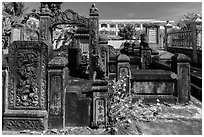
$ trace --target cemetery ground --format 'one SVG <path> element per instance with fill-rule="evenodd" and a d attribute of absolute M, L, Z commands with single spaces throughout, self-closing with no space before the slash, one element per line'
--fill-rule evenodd
<path fill-rule="evenodd" d="M 3 131 L 2 134 L 5 135 L 22 135 L 20 134 L 29 135 L 108 135 L 112 134 L 121 135 L 202 135 L 202 106 L 201 102 L 197 101 L 195 98 L 191 97 L 191 101 L 187 104 L 174 104 L 160 103 L 158 99 L 158 104 L 136 104 L 132 111 L 133 113 L 126 116 L 129 117 L 129 120 L 124 122 L 123 119 L 115 124 L 115 133 L 111 133 L 109 129 L 105 128 L 92 129 L 89 127 L 68 127 L 64 129 L 49 129 L 45 131 L 37 132 L 39 131 L 31 131 L 27 130 L 21 131 Z M 136 115 L 137 119 L 130 118 L 132 114 Z"/>

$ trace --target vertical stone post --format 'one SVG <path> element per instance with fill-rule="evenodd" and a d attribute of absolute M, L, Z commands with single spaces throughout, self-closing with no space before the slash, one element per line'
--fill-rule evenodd
<path fill-rule="evenodd" d="M 2 101 L 3 99 L 2 104 L 2 112 L 4 113 L 5 112 L 5 108 L 7 104 L 5 101 L 7 100 L 5 100 L 6 96 L 5 96 L 8 90 L 8 66 L 6 58 L 3 56 L 2 63 Z"/>
<path fill-rule="evenodd" d="M 108 77 L 108 74 L 109 70 L 108 72 L 109 67 L 108 62 L 109 64 L 109 54 L 108 41 L 107 37 L 101 37 L 100 36 L 99 41 L 100 55 L 101 53 L 100 57 L 101 55 L 101 64 L 102 62 L 101 66 L 104 73 L 105 71 L 105 76 Z"/>
<path fill-rule="evenodd" d="M 39 29 L 39 40 L 43 41 L 47 41 L 51 42 L 52 40 L 51 41 L 51 37 L 50 22 L 51 24 L 50 18 L 52 17 L 51 12 L 48 8 L 42 8 L 41 14 L 40 12 L 39 14 L 40 18 Z"/>
<path fill-rule="evenodd" d="M 108 122 L 107 118 L 108 106 L 107 108 L 108 99 L 107 101 L 108 95 L 108 81 L 100 80 L 95 80 L 92 87 L 93 97 L 93 114 L 92 112 L 93 116 L 92 125 L 90 126 L 95 127 L 102 127 L 107 126 L 107 122 Z"/>
<path fill-rule="evenodd" d="M 68 78 L 68 67 L 67 69 L 68 62 L 66 58 L 57 56 L 58 57 L 55 57 L 49 62 L 48 67 L 49 67 L 48 74 L 48 114 L 48 128 L 62 128 L 64 127 L 65 115 L 64 109 L 65 95 L 65 88 Z"/>
<path fill-rule="evenodd" d="M 93 79 L 94 69 L 95 65 L 93 60 L 95 60 L 92 58 L 99 56 L 99 47 L 98 49 L 99 41 L 99 18 L 98 9 L 94 6 L 96 5 L 92 5 L 92 6 L 90 10 L 89 17 L 89 61 L 90 59 L 89 68 L 89 78 L 92 79 Z"/>
<path fill-rule="evenodd" d="M 19 23 L 14 23 L 16 24 L 12 25 L 11 32 L 11 36 L 10 43 L 12 43 L 14 41 L 20 41 L 24 39 L 23 34 L 23 25 Z"/>
<path fill-rule="evenodd" d="M 165 28 L 165 39 L 164 50 L 167 51 L 168 45 L 168 29 L 169 29 L 173 26 L 168 22 L 170 21 L 166 21 L 166 25 L 164 26 Z"/>
<path fill-rule="evenodd" d="M 176 55 L 172 56 L 172 69 L 178 76 L 177 85 L 176 83 L 177 95 L 179 103 L 187 103 L 190 99 L 190 92 L 191 88 L 190 83 L 190 57 L 189 59 L 186 55 L 182 54 L 174 54 Z"/>
<path fill-rule="evenodd" d="M 192 62 L 196 64 L 198 63 L 197 50 L 197 36 L 196 32 L 197 34 L 196 29 L 196 22 L 192 22 L 190 25 L 192 33 L 192 40 L 193 48 L 192 46 L 193 50 L 193 55 L 192 58 L 193 56 Z"/>
<path fill-rule="evenodd" d="M 167 28 L 165 27 L 164 42 L 164 50 L 167 51 L 168 43 L 168 39 Z"/>
<path fill-rule="evenodd" d="M 120 54 L 117 59 L 117 80 L 118 80 L 122 77 L 128 78 L 126 80 L 126 92 L 128 92 L 129 94 L 131 86 L 130 85 L 131 72 L 130 71 L 130 65 L 129 61 L 130 63 L 130 59 L 127 55 L 123 54 Z"/>

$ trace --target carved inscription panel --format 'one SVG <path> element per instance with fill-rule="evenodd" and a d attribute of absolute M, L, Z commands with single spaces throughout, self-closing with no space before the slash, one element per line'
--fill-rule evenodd
<path fill-rule="evenodd" d="M 61 76 L 52 76 L 51 79 L 51 84 L 50 82 L 51 89 L 50 87 L 51 91 L 51 95 L 50 110 L 50 115 L 61 115 L 62 111 L 61 110 L 62 94 L 61 96 L 62 92 L 61 94 L 62 86 L 62 80 Z"/>
<path fill-rule="evenodd" d="M 104 125 L 106 121 L 105 120 L 105 115 L 106 117 L 105 112 L 105 99 L 103 98 L 97 98 L 95 101 L 95 112 L 96 110 L 95 114 L 96 113 L 95 117 L 96 121 L 96 123 L 98 126 L 103 125 Z"/>

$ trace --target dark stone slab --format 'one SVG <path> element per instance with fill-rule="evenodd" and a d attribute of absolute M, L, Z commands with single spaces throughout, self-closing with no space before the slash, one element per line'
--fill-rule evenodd
<path fill-rule="evenodd" d="M 77 93 L 72 92 L 68 92 L 67 94 L 66 92 L 65 101 L 65 126 L 68 127 L 73 126 L 77 126 L 78 124 L 78 120 L 80 115 L 79 114 L 77 109 L 78 107 L 78 97 Z"/>
<path fill-rule="evenodd" d="M 73 90 L 68 88 L 73 88 L 74 85 L 76 89 L 77 87 L 78 89 L 78 91 L 82 93 L 86 93 L 90 91 L 91 91 L 92 86 L 93 84 L 93 80 L 84 79 L 80 78 L 73 77 L 69 77 L 68 80 L 68 85 L 69 85 L 66 90 L 69 91 Z"/>
<path fill-rule="evenodd" d="M 72 88 L 74 89 L 72 91 L 68 91 L 66 92 L 65 101 L 65 127 L 85 126 L 89 126 L 90 124 L 90 111 L 91 99 L 87 97 L 79 97 L 79 95 L 77 93 L 77 89 Z"/>

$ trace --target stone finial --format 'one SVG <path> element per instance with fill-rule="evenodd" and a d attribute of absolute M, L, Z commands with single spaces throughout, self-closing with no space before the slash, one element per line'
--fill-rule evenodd
<path fill-rule="evenodd" d="M 43 7 L 41 13 L 47 14 L 51 14 L 51 10 L 49 8 L 47 4 L 46 4 L 44 8 Z"/>
<path fill-rule="evenodd" d="M 98 10 L 95 5 L 94 3 L 90 9 L 90 14 L 93 15 L 98 15 Z"/>
<path fill-rule="evenodd" d="M 126 55 L 124 54 L 120 54 L 117 59 L 118 62 L 130 62 L 130 58 Z"/>
<path fill-rule="evenodd" d="M 177 62 L 190 62 L 190 58 L 183 54 L 176 54 L 171 57 L 172 61 Z"/>
<path fill-rule="evenodd" d="M 68 60 L 66 58 L 58 56 L 54 57 L 48 64 L 48 66 L 51 68 L 62 68 L 68 65 Z"/>

